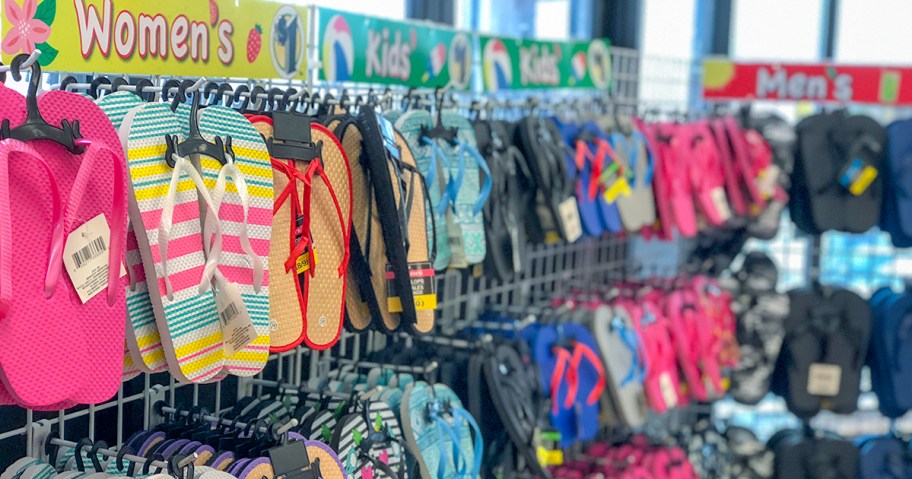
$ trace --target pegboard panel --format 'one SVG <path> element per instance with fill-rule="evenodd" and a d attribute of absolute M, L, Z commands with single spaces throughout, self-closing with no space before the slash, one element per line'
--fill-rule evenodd
<path fill-rule="evenodd" d="M 14 406 L 0 406 L 0 472 L 19 457 L 38 454 L 38 445 L 33 441 L 37 423 L 53 430 L 56 435 L 70 441 L 77 441 L 85 437 L 95 440 L 103 440 L 116 449 L 133 433 L 155 424 L 154 404 L 160 400 L 172 407 L 202 406 L 211 412 L 220 412 L 230 407 L 245 394 L 261 394 L 268 383 L 302 384 L 317 374 L 319 363 L 327 358 L 351 358 L 366 349 L 378 350 L 388 339 L 381 333 L 354 334 L 345 332 L 337 346 L 325 352 L 317 352 L 302 348 L 270 356 L 266 369 L 252 379 L 229 378 L 216 384 L 190 385 L 176 383 L 167 373 L 145 374 L 123 384 L 114 398 L 101 404 L 77 407 L 57 412 L 37 412 Z M 583 240 L 571 245 L 529 245 L 522 274 L 510 281 L 503 282 L 477 276 L 469 272 L 451 271 L 438 275 L 438 334 L 451 334 L 470 325 L 488 305 L 515 306 L 544 305 L 557 295 L 573 289 L 588 288 L 623 278 L 629 268 L 628 239 L 622 236 Z M 640 93 L 640 58 L 635 50 L 612 48 L 613 82 L 611 98 L 616 105 L 627 106 L 631 111 L 637 107 Z M 266 87 L 326 87 L 318 84 L 271 81 L 261 84 Z M 51 74 L 44 77 L 45 88 L 51 88 L 67 74 Z M 529 93 L 553 102 L 558 97 L 552 90 Z M 576 98 L 599 93 L 594 92 L 573 91 L 565 93 Z M 25 82 L 15 82 L 8 85 L 24 92 Z M 252 83 L 237 79 L 222 79 L 235 85 Z M 160 85 L 164 78 L 152 77 L 153 84 Z M 84 74 L 77 77 L 81 82 L 90 78 Z M 362 86 L 353 93 L 367 90 Z"/>

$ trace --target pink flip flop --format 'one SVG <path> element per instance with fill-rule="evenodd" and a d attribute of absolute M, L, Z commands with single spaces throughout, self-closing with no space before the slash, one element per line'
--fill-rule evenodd
<path fill-rule="evenodd" d="M 689 176 L 689 169 L 694 166 L 689 164 L 690 156 L 690 147 L 693 140 L 693 135 L 687 126 L 666 124 L 662 126 L 661 133 L 670 143 L 671 148 L 666 156 L 665 169 L 665 178 L 668 184 L 668 192 L 676 224 L 681 235 L 688 237 L 694 237 L 698 231 L 693 198 L 693 190 Z"/>
<path fill-rule="evenodd" d="M 725 182 L 721 158 L 716 144 L 706 122 L 699 122 L 688 126 L 692 134 L 690 144 L 690 164 L 688 170 L 697 205 L 710 225 L 718 227 L 723 225 L 732 217 L 731 208 L 724 188 Z"/>

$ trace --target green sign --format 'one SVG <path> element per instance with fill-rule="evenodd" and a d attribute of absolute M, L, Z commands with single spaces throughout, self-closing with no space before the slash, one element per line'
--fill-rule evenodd
<path fill-rule="evenodd" d="M 318 10 L 319 22 L 319 37 L 322 66 L 319 78 L 331 82 L 352 82 L 402 85 L 418 87 L 448 87 L 459 90 L 467 89 L 471 83 L 473 64 L 473 39 L 466 33 L 444 28 L 433 27 L 427 24 L 392 21 L 321 8 Z"/>
<path fill-rule="evenodd" d="M 609 89 L 612 81 L 611 67 L 610 42 L 606 39 L 598 39 L 590 41 L 542 41 L 484 36 L 480 36 L 480 46 L 482 53 L 482 68 L 485 92 L 518 89 L 547 88 L 586 88 Z"/>

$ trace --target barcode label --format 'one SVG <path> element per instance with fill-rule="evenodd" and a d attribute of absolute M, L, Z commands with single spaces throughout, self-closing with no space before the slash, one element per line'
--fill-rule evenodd
<path fill-rule="evenodd" d="M 111 233 L 110 228 L 104 215 L 100 214 L 74 229 L 67 235 L 63 255 L 63 261 L 68 275 L 82 302 L 85 303 L 101 292 L 108 288 L 109 252 L 109 248 Z M 118 258 L 121 278 L 127 273 L 123 263 L 123 257 Z M 119 289 L 122 285 L 110 285 Z"/>
<path fill-rule="evenodd" d="M 253 341 L 257 339 L 258 335 L 253 325 L 252 320 L 247 310 L 238 285 L 234 283 L 227 283 L 216 295 L 216 305 L 222 330 L 225 355 L 229 357 L 242 350 Z"/>
<path fill-rule="evenodd" d="M 229 322 L 238 316 L 239 312 L 237 307 L 234 303 L 230 303 L 224 310 L 220 312 L 220 316 L 223 326 L 227 326 Z"/>
<path fill-rule="evenodd" d="M 106 243 L 103 237 L 98 237 L 72 255 L 73 261 L 77 269 L 81 269 L 89 261 L 99 256 L 107 251 Z"/>

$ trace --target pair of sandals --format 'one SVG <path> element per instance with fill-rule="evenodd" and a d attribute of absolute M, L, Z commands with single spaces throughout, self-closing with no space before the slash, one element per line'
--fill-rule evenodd
<path fill-rule="evenodd" d="M 125 301 L 123 291 L 126 282 L 120 275 L 126 249 L 127 195 L 128 173 L 118 134 L 93 100 L 69 92 L 49 91 L 36 98 L 37 80 L 30 87 L 28 100 L 15 90 L 0 86 L 1 117 L 15 130 L 32 113 L 40 113 L 50 126 L 73 125 L 82 136 L 74 151 L 53 141 L 26 142 L 13 139 L 0 140 L 0 196 L 5 214 L 0 220 L 0 313 L 3 323 L 0 338 L 6 346 L 0 354 L 0 404 L 15 404 L 35 410 L 59 410 L 79 404 L 97 404 L 112 398 L 120 385 L 124 351 Z M 67 277 L 63 265 L 76 268 L 95 259 L 108 268 L 105 285 L 92 298 L 82 298 L 74 277 Z M 112 234 L 103 234 L 89 223 L 107 228 Z M 87 278 L 99 270 L 79 271 Z M 26 242 L 35 242 L 30 252 L 23 247 Z M 85 244 L 76 244 L 85 238 L 92 238 Z"/>
<path fill-rule="evenodd" d="M 526 216 L 527 234 L 530 242 L 539 244 L 546 243 L 552 244 L 562 241 L 571 243 L 580 238 L 583 232 L 580 213 L 574 193 L 576 185 L 573 178 L 568 171 L 561 132 L 553 120 L 530 116 L 518 121 L 515 127 L 513 141 L 526 159 L 531 174 L 521 182 L 523 189 L 531 193 L 535 199 L 535 214 Z"/>
<path fill-rule="evenodd" d="M 485 270 L 501 281 L 506 282 L 521 274 L 526 261 L 526 234 L 527 208 L 534 200 L 533 194 L 522 186 L 523 179 L 530 177 L 531 173 L 525 157 L 516 146 L 512 145 L 513 125 L 505 121 L 483 120 L 476 120 L 473 125 L 478 143 L 478 149 L 484 156 L 488 165 L 492 186 L 491 196 L 485 205 L 484 213 L 487 253 L 484 264 Z"/>
<path fill-rule="evenodd" d="M 817 437 L 809 431 L 797 430 L 784 430 L 777 433 L 768 440 L 768 447 L 775 453 L 774 468 L 774 477 L 785 479 L 801 479 L 809 477 L 822 477 L 838 479 L 849 479 L 858 477 L 859 451 L 852 442 L 832 436 Z"/>
<path fill-rule="evenodd" d="M 871 118 L 860 115 L 849 115 L 843 111 L 814 115 L 804 119 L 797 125 L 798 141 L 798 152 L 792 178 L 792 199 L 789 203 L 791 218 L 801 230 L 811 234 L 819 234 L 826 231 L 839 231 L 851 233 L 862 233 L 877 225 L 881 217 L 881 207 L 884 197 L 884 179 L 888 170 L 894 175 L 899 174 L 903 167 L 900 162 L 887 164 L 887 130 Z M 897 184 L 892 184 L 893 195 L 898 194 Z"/>
<path fill-rule="evenodd" d="M 433 205 L 428 180 L 420 173 L 419 166 L 405 137 L 395 129 L 391 122 L 372 108 L 362 108 L 359 115 L 343 114 L 330 123 L 355 166 L 351 169 L 354 207 L 351 241 L 351 273 L 347 287 L 346 308 L 347 326 L 356 332 L 374 328 L 393 333 L 404 327 L 414 333 L 429 333 L 434 327 L 435 313 L 433 308 L 418 307 L 410 280 L 415 275 L 433 278 L 435 258 L 441 249 L 440 236 L 434 233 L 445 226 L 437 224 L 433 214 Z M 422 295 L 432 295 L 431 291 L 424 291 Z"/>
<path fill-rule="evenodd" d="M 866 301 L 851 291 L 817 285 L 808 289 L 789 292 L 790 310 L 784 324 L 785 336 L 775 368 L 772 381 L 772 391 L 785 399 L 788 409 L 800 418 L 811 418 L 823 408 L 839 414 L 848 414 L 856 411 L 862 370 L 867 356 L 872 326 L 871 310 Z"/>
<path fill-rule="evenodd" d="M 864 437 L 855 441 L 855 445 L 859 451 L 858 478 L 865 479 L 894 479 L 912 477 L 912 455 L 908 442 L 902 438 L 891 435 L 884 436 Z"/>
<path fill-rule="evenodd" d="M 579 441 L 587 441 L 595 438 L 599 430 L 600 400 L 606 386 L 606 377 L 603 363 L 596 340 L 585 326 L 574 323 L 562 323 L 555 325 L 538 325 L 524 333 L 530 341 L 535 361 L 539 367 L 540 380 L 546 396 L 550 397 L 550 412 L 551 424 L 560 434 L 560 447 L 568 447 Z"/>
<path fill-rule="evenodd" d="M 908 386 L 912 377 L 912 372 L 909 368 L 912 345 L 909 340 L 909 335 L 912 324 L 909 313 L 912 306 L 912 296 L 907 292 L 896 293 L 889 288 L 882 288 L 874 293 L 869 301 L 873 316 L 873 323 L 867 364 L 871 370 L 872 388 L 877 395 L 880 410 L 886 417 L 895 418 L 903 416 L 912 406 Z"/>
<path fill-rule="evenodd" d="M 731 373 L 731 388 L 729 392 L 735 400 L 743 404 L 753 405 L 758 403 L 769 393 L 772 376 L 785 333 L 784 322 L 789 313 L 789 296 L 776 292 L 778 274 L 775 264 L 767 255 L 761 252 L 751 252 L 745 256 L 741 268 L 734 274 L 732 292 L 734 298 L 733 309 L 737 318 L 737 339 L 740 349 L 740 360 Z"/>
<path fill-rule="evenodd" d="M 681 448 L 652 444 L 645 436 L 634 436 L 629 438 L 622 444 L 597 443 L 588 447 L 580 459 L 569 462 L 552 470 L 554 477 L 560 479 L 582 479 L 590 477 L 645 479 L 650 478 L 673 479 L 694 479 L 698 477 L 693 466 Z"/>
<path fill-rule="evenodd" d="M 436 254 L 434 269 L 441 271 L 449 268 L 463 269 L 484 262 L 487 252 L 486 235 L 484 230 L 486 206 L 492 193 L 493 179 L 488 162 L 480 152 L 474 128 L 464 116 L 455 111 L 441 110 L 435 118 L 428 110 L 413 109 L 402 112 L 391 112 L 386 115 L 405 139 L 414 155 L 419 171 L 427 181 L 432 218 L 427 223 L 428 235 L 435 236 Z M 434 128 L 439 128 L 449 133 L 450 137 L 438 137 Z"/>

